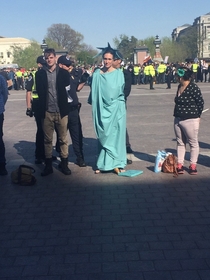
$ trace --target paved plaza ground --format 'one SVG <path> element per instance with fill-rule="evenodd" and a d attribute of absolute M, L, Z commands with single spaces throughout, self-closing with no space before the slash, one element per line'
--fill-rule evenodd
<path fill-rule="evenodd" d="M 58 169 L 59 160 L 53 163 L 54 173 L 46 177 L 40 175 L 44 165 L 34 165 L 34 142 L 36 128 L 34 118 L 26 117 L 25 91 L 11 91 L 6 107 L 4 129 L 8 175 L 0 178 L 0 280 L 152 280 L 210 280 L 210 109 L 210 83 L 198 83 L 202 91 L 205 102 L 205 111 L 202 116 L 199 136 L 200 144 L 200 154 L 197 168 L 198 176 L 189 175 L 187 171 L 189 164 L 189 147 L 187 147 L 185 174 L 174 178 L 172 174 L 154 173 L 154 164 L 157 150 L 162 149 L 176 153 L 176 145 L 173 127 L 173 114 L 174 100 L 177 84 L 173 84 L 172 89 L 167 90 L 165 85 L 155 85 L 155 90 L 149 90 L 149 85 L 137 85 L 132 87 L 132 91 L 127 103 L 127 126 L 133 151 L 128 157 L 134 162 L 125 168 L 143 170 L 143 175 L 131 178 L 121 177 L 112 173 L 94 174 L 97 152 L 97 144 L 92 124 L 91 107 L 87 102 L 89 87 L 85 87 L 79 94 L 82 105 L 81 116 L 84 138 L 84 151 L 87 167 L 81 168 L 74 164 L 75 160 L 69 136 L 69 165 L 73 175 L 65 176 Z M 22 163 L 35 167 L 37 181 L 36 185 L 28 187 L 11 184 L 10 173 Z"/>

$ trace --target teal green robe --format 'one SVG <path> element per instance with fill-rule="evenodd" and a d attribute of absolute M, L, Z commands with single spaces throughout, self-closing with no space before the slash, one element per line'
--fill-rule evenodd
<path fill-rule="evenodd" d="M 95 132 L 99 142 L 99 154 L 97 162 L 97 168 L 102 171 L 108 171 L 112 170 L 116 167 L 120 168 L 124 168 L 127 162 L 126 153 L 126 112 L 124 92 L 124 77 L 123 73 L 119 68 L 111 72 L 101 73 L 99 68 L 93 74 L 91 86 L 91 90 L 88 102 L 92 105 L 92 113 Z"/>

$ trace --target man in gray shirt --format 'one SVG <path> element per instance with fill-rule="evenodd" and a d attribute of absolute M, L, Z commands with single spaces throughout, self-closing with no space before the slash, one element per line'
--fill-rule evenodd
<path fill-rule="evenodd" d="M 43 120 L 44 141 L 45 153 L 45 167 L 41 175 L 46 176 L 53 173 L 52 162 L 53 134 L 55 129 L 56 130 L 61 151 L 60 153 L 61 157 L 61 162 L 59 166 L 62 172 L 66 175 L 70 175 L 71 171 L 68 167 L 68 148 L 67 133 L 68 113 L 69 111 L 68 106 L 68 102 L 66 90 L 70 83 L 68 71 L 60 68 L 56 65 L 56 55 L 54 49 L 46 49 L 44 54 L 47 66 L 36 72 L 36 79 L 35 77 L 37 94 L 38 94 L 40 102 L 40 113 Z"/>

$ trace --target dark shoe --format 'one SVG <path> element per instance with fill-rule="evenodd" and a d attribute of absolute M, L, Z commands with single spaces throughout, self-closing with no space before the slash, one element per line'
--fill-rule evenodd
<path fill-rule="evenodd" d="M 56 161 L 57 159 L 57 157 L 56 156 L 52 156 L 52 161 Z"/>
<path fill-rule="evenodd" d="M 191 164 L 189 167 L 189 174 L 192 175 L 197 175 L 197 173 L 196 164 Z"/>
<path fill-rule="evenodd" d="M 35 164 L 42 164 L 44 161 L 44 159 L 40 158 L 36 158 L 35 160 Z"/>
<path fill-rule="evenodd" d="M 8 174 L 8 171 L 6 169 L 5 164 L 0 164 L 0 176 L 4 176 Z"/>
<path fill-rule="evenodd" d="M 53 169 L 51 165 L 51 167 L 46 165 L 42 173 L 41 172 L 41 176 L 46 176 L 53 173 Z"/>
<path fill-rule="evenodd" d="M 129 145 L 127 148 L 126 146 L 126 152 L 129 153 L 133 153 L 133 151 Z"/>
<path fill-rule="evenodd" d="M 177 173 L 180 174 L 184 174 L 184 169 L 182 164 L 177 164 Z"/>
<path fill-rule="evenodd" d="M 61 158 L 61 163 L 59 164 L 59 168 L 61 168 L 62 173 L 66 175 L 70 175 L 71 173 L 71 171 L 68 167 L 68 158 Z"/>
<path fill-rule="evenodd" d="M 49 159 L 45 159 L 45 167 L 42 173 L 41 172 L 41 176 L 46 176 L 53 173 L 52 162 L 52 158 L 47 158 Z"/>
<path fill-rule="evenodd" d="M 86 164 L 82 158 L 77 158 L 76 160 L 76 164 L 80 167 L 86 167 Z"/>
<path fill-rule="evenodd" d="M 128 159 L 127 160 L 127 164 L 132 164 L 132 160 Z"/>
<path fill-rule="evenodd" d="M 150 90 L 154 90 L 154 88 L 150 88 Z"/>
<path fill-rule="evenodd" d="M 44 162 L 45 161 L 44 157 L 42 158 L 43 157 L 39 158 L 36 158 L 35 160 L 35 164 L 40 164 Z M 57 159 L 57 157 L 56 156 L 52 156 L 52 161 L 56 161 Z"/>

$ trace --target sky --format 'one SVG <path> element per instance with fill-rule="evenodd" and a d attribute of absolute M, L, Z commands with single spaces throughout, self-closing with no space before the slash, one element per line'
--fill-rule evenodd
<path fill-rule="evenodd" d="M 25 1 L 27 0 L 12 1 L 9 8 L 8 1 L 1 0 L 0 36 L 7 37 L 21 37 L 36 41 L 41 44 L 47 33 L 47 29 L 53 24 L 68 24 L 71 28 L 80 33 L 84 36 L 83 43 L 91 46 L 95 49 L 98 47 L 106 47 L 108 42 L 114 47 L 113 39 L 123 34 L 129 37 L 135 36 L 138 40 L 157 35 L 161 38 L 166 37 L 170 37 L 174 28 L 187 24 L 193 24 L 195 18 L 210 12 L 210 0 L 202 0 L 198 1 L 192 0 L 177 0 L 173 1 L 167 0 L 162 0 L 158 1 L 152 0 L 108 0 L 104 1 L 96 0 L 41 0 Z"/>

